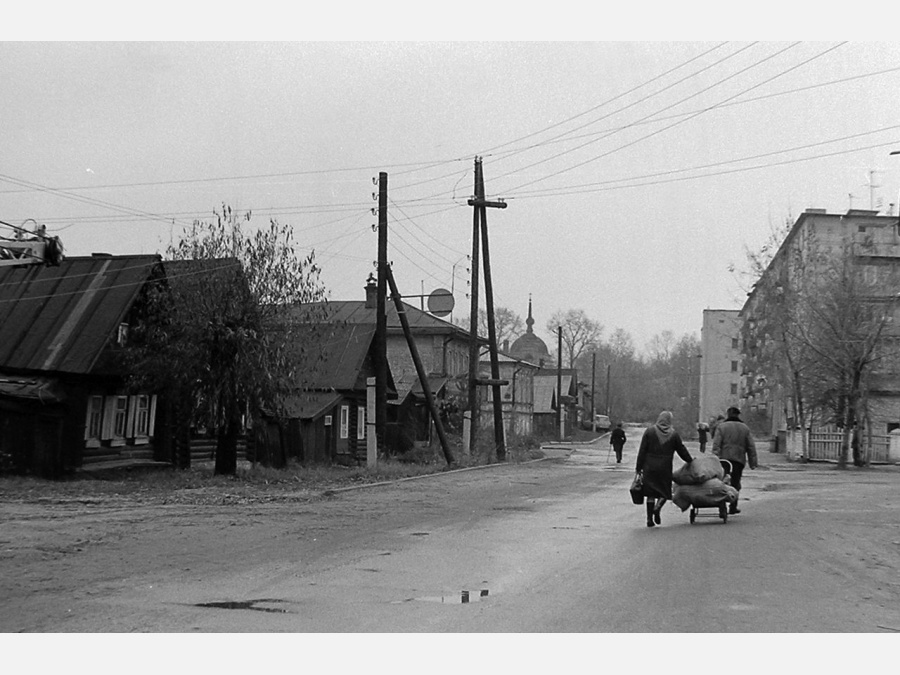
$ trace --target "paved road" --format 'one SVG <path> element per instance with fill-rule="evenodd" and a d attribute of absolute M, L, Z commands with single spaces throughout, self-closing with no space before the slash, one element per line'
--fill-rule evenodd
<path fill-rule="evenodd" d="M 900 632 L 900 503 L 896 496 L 900 474 L 895 467 L 840 472 L 830 465 L 790 465 L 779 456 L 762 453 L 763 468 L 746 472 L 741 514 L 724 523 L 710 515 L 690 524 L 687 514 L 667 505 L 661 527 L 645 528 L 643 507 L 631 505 L 627 492 L 634 462 L 635 442 L 627 444 L 624 464 L 617 466 L 603 443 L 547 451 L 555 458 L 529 464 L 456 472 L 384 486 L 345 491 L 314 505 L 257 505 L 243 509 L 181 512 L 165 507 L 121 514 L 127 526 L 96 525 L 118 533 L 73 554 L 39 562 L 1 590 L 7 595 L 0 630 L 15 631 L 320 632 Z M 71 521 L 60 526 L 70 530 L 86 523 Z"/>

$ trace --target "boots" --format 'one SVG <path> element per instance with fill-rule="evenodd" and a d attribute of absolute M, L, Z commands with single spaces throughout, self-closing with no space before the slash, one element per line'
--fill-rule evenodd
<path fill-rule="evenodd" d="M 734 503 L 730 504 L 729 507 L 728 513 L 732 515 L 737 514 L 741 512 L 737 505 L 738 503 L 738 499 L 736 499 Z"/>
<path fill-rule="evenodd" d="M 647 527 L 655 527 L 654 518 L 654 501 L 648 497 L 646 501 L 647 523 Z"/>
<path fill-rule="evenodd" d="M 665 498 L 661 498 L 656 500 L 655 507 L 653 511 L 653 517 L 655 524 L 660 525 L 661 523 L 660 511 L 667 500 Z"/>

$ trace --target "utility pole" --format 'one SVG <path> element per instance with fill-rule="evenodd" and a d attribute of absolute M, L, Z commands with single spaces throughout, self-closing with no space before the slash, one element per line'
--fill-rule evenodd
<path fill-rule="evenodd" d="M 453 466 L 454 460 L 443 427 L 440 417 L 428 380 L 427 375 L 418 352 L 414 337 L 411 332 L 406 311 L 403 305 L 402 299 L 390 268 L 386 267 L 386 274 L 398 315 L 422 389 L 441 444 L 443 453 L 448 466 Z"/>
<path fill-rule="evenodd" d="M 606 413 L 608 417 L 610 414 L 610 364 L 607 364 L 606 383 Z"/>
<path fill-rule="evenodd" d="M 490 202 L 486 200 L 481 157 L 475 157 L 475 197 L 468 200 L 468 204 L 473 206 L 472 305 L 470 333 L 469 396 L 469 407 L 471 414 L 470 439 L 470 448 L 474 448 L 476 435 L 476 420 L 478 416 L 477 389 L 478 347 L 477 343 L 478 297 L 478 247 L 479 229 L 482 244 L 484 261 L 486 308 L 491 369 L 491 377 L 488 383 L 492 388 L 495 448 L 498 461 L 504 461 L 506 457 L 504 436 L 501 389 L 503 382 L 499 378 L 499 363 L 493 302 L 493 294 L 488 239 L 486 212 L 487 207 L 496 208 L 507 208 L 504 201 Z"/>
<path fill-rule="evenodd" d="M 387 423 L 386 417 L 387 383 L 387 341 L 386 336 L 387 330 L 386 307 L 387 269 L 387 224 L 388 176 L 386 172 L 380 172 L 378 180 L 379 192 L 378 222 L 377 287 L 375 350 L 376 385 L 375 390 L 375 428 L 379 452 L 383 450 Z"/>
<path fill-rule="evenodd" d="M 557 411 L 556 415 L 557 419 L 558 441 L 562 441 L 564 437 L 563 430 L 562 403 L 562 393 L 561 389 L 562 381 L 562 328 L 558 325 L 558 352 L 557 375 Z"/>
<path fill-rule="evenodd" d="M 592 355 L 592 367 L 591 390 L 591 415 L 592 431 L 596 433 L 596 416 L 595 393 L 595 383 L 596 361 L 596 351 Z"/>

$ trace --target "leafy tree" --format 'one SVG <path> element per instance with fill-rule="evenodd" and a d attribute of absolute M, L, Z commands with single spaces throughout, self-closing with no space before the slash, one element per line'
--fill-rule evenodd
<path fill-rule="evenodd" d="M 171 394 L 181 407 L 180 426 L 183 430 L 186 417 L 192 424 L 208 426 L 216 432 L 216 474 L 233 474 L 236 470 L 237 445 L 243 415 L 265 406 L 276 410 L 280 394 L 291 389 L 296 373 L 299 328 L 284 318 L 283 305 L 322 300 L 324 295 L 313 253 L 299 258 L 295 252 L 291 227 L 274 221 L 251 233 L 251 213 L 240 215 L 224 204 L 211 221 L 196 221 L 166 253 L 167 282 L 158 286 L 148 298 L 148 317 L 138 328 L 128 354 L 136 382 L 150 383 Z M 184 447 L 180 464 L 190 463 L 184 457 Z"/>

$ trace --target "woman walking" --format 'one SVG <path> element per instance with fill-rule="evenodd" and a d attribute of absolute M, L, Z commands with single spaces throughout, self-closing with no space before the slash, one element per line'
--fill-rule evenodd
<path fill-rule="evenodd" d="M 643 494 L 646 499 L 647 519 L 647 527 L 661 524 L 660 511 L 666 501 L 672 499 L 672 465 L 675 452 L 686 462 L 692 461 L 692 457 L 683 443 L 681 437 L 672 425 L 673 415 L 668 411 L 662 411 L 654 425 L 646 429 L 641 440 L 636 463 L 636 473 L 641 474 L 643 483 Z"/>

